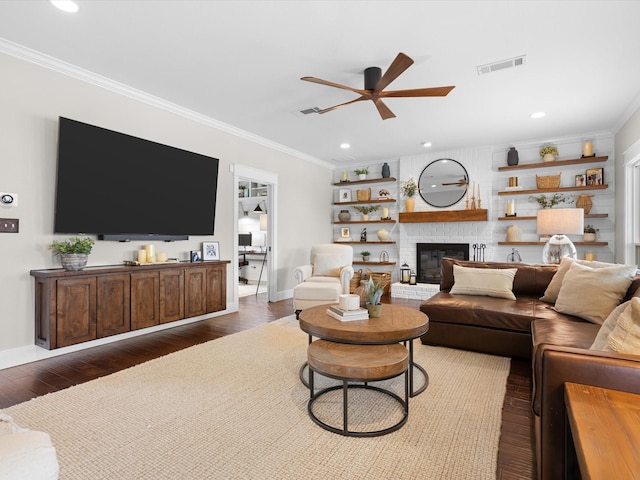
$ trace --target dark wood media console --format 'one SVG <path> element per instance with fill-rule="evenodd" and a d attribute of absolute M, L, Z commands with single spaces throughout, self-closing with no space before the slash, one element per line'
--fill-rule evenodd
<path fill-rule="evenodd" d="M 219 311 L 226 309 L 226 266 L 230 261 L 207 261 L 192 263 L 171 263 L 137 266 L 117 266 L 89 267 L 81 271 L 66 271 L 62 269 L 34 270 L 30 272 L 35 279 L 35 344 L 44 348 L 54 349 L 143 328 Z"/>

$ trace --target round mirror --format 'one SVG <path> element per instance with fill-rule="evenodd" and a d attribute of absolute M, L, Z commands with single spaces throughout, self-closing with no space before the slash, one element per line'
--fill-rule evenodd
<path fill-rule="evenodd" d="M 451 206 L 460 201 L 465 195 L 469 181 L 467 170 L 456 160 L 448 159 L 439 159 L 432 162 L 424 168 L 420 176 L 418 184 L 418 188 L 420 195 L 426 203 L 432 206 L 442 208 Z"/>

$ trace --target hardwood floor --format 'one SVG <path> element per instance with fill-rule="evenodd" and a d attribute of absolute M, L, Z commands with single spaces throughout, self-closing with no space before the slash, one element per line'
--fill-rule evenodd
<path fill-rule="evenodd" d="M 240 311 L 226 315 L 100 346 L 28 364 L 0 370 L 0 409 L 49 393 L 91 380 L 176 351 L 226 335 L 254 327 L 293 313 L 292 299 L 269 304 L 266 300 L 266 294 L 239 298 Z M 503 421 L 498 455 L 497 480 L 535 480 L 535 446 L 533 420 L 530 407 L 531 397 L 531 367 L 528 361 L 514 359 L 511 363 L 503 409 Z M 420 301 L 385 298 L 384 302 L 419 307 Z"/>

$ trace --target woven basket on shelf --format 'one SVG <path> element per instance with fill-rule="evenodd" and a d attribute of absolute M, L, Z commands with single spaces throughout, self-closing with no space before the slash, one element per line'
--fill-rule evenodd
<path fill-rule="evenodd" d="M 561 172 L 560 174 L 547 176 L 540 176 L 536 175 L 536 184 L 538 189 L 542 189 L 557 188 L 560 186 L 560 182 Z"/>
<path fill-rule="evenodd" d="M 390 291 L 391 275 L 391 271 L 383 272 L 384 273 L 378 272 L 374 272 L 367 268 L 366 271 L 367 280 L 371 277 L 375 283 L 380 282 L 382 287 L 384 288 L 384 295 L 388 294 Z"/>
<path fill-rule="evenodd" d="M 358 269 L 360 270 L 354 272 L 354 275 L 351 280 L 350 283 L 349 293 L 353 294 L 355 291 L 360 285 L 360 283 L 362 279 L 362 269 Z"/>
<path fill-rule="evenodd" d="M 371 188 L 367 188 L 369 189 L 364 189 L 360 190 L 360 189 L 356 190 L 357 200 L 360 201 L 369 201 L 371 197 Z"/>

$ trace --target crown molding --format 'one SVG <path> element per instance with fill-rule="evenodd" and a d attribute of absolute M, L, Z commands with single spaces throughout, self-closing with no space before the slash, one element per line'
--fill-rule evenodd
<path fill-rule="evenodd" d="M 241 138 L 246 140 L 331 170 L 335 169 L 335 165 L 299 151 L 246 131 L 186 108 L 100 75 L 7 40 L 0 38 L 0 51 L 6 54 L 110 91 L 115 93 L 180 116 L 201 124 Z"/>

